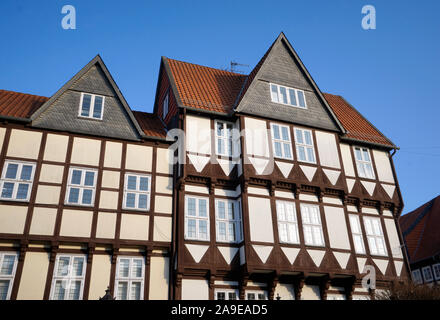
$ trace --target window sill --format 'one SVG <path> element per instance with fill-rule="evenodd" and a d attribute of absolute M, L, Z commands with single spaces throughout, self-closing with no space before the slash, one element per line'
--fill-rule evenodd
<path fill-rule="evenodd" d="M 87 120 L 91 120 L 93 121 L 102 122 L 103 120 L 103 118 L 99 118 L 101 119 L 91 117 L 81 116 L 80 115 L 76 118 Z"/>

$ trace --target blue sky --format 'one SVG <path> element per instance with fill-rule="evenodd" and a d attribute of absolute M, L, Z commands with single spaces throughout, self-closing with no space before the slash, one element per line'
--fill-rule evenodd
<path fill-rule="evenodd" d="M 251 66 L 239 68 L 246 73 L 250 71 L 281 31 L 285 33 L 322 91 L 342 95 L 400 148 L 394 157 L 398 177 L 404 199 L 406 213 L 438 195 L 440 182 L 440 146 L 438 125 L 440 116 L 440 108 L 437 95 L 440 90 L 440 38 L 440 1 L 393 1 L 354 0 L 262 1 L 108 1 L 46 0 L 42 1 L 2 0 L 0 4 L 0 88 L 46 96 L 52 95 L 99 52 L 131 107 L 136 110 L 152 111 L 161 55 L 217 68 L 227 68 L 231 59 Z M 361 29 L 362 7 L 368 4 L 375 5 L 377 16 L 377 30 Z M 63 30 L 61 8 L 69 4 L 76 7 L 76 30 Z"/>

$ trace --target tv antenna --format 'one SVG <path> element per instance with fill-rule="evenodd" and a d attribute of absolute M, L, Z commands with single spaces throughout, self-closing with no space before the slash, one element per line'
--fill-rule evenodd
<path fill-rule="evenodd" d="M 250 65 L 243 64 L 233 61 L 231 61 L 230 64 L 230 72 L 241 73 L 245 73 L 242 71 L 234 69 L 238 66 L 250 67 L 248 66 Z"/>

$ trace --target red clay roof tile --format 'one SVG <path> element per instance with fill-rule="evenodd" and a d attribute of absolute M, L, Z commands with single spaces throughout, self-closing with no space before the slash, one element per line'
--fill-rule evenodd
<path fill-rule="evenodd" d="M 0 115 L 4 116 L 20 118 L 27 118 L 45 102 L 50 98 L 46 97 L 28 94 L 11 91 L 4 90 L 0 90 Z"/>
<path fill-rule="evenodd" d="M 146 135 L 150 137 L 165 138 L 167 134 L 165 127 L 160 119 L 156 115 L 139 111 L 132 111 L 141 128 Z"/>

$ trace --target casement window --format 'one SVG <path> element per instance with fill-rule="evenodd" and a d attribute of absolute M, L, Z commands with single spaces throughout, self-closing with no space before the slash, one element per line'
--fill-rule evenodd
<path fill-rule="evenodd" d="M 289 126 L 287 126 L 276 124 L 271 124 L 272 143 L 273 147 L 274 156 L 278 158 L 289 159 L 289 160 L 293 159 L 292 152 L 290 134 Z"/>
<path fill-rule="evenodd" d="M 53 275 L 50 297 L 51 300 L 81 300 L 83 295 L 86 266 L 86 255 L 69 255 L 59 254 L 56 258 Z"/>
<path fill-rule="evenodd" d="M 421 284 L 423 283 L 422 274 L 421 276 L 421 272 L 418 268 L 417 270 L 412 271 L 412 278 L 414 283 L 417 284 Z"/>
<path fill-rule="evenodd" d="M 301 214 L 304 233 L 305 241 L 305 245 L 318 246 L 324 246 L 324 240 L 322 227 L 319 209 L 318 205 L 301 204 Z"/>
<path fill-rule="evenodd" d="M 165 119 L 168 113 L 169 109 L 169 93 L 167 93 L 164 99 L 163 104 L 162 115 L 162 119 Z"/>
<path fill-rule="evenodd" d="M 2 175 L 0 182 L 1 193 L 0 194 L 0 199 L 5 200 L 25 201 L 29 201 L 36 165 L 35 163 L 31 163 L 7 160 L 6 160 L 4 164 Z"/>
<path fill-rule="evenodd" d="M 440 280 L 440 264 L 434 264 L 432 267 L 435 279 L 438 280 Z"/>
<path fill-rule="evenodd" d="M 83 93 L 82 92 L 81 97 L 79 112 L 79 116 L 92 119 L 102 120 L 103 118 L 104 105 L 105 97 L 103 96 L 91 94 Z"/>
<path fill-rule="evenodd" d="M 432 271 L 430 266 L 429 266 L 422 268 L 423 277 L 426 284 L 433 281 L 433 276 Z"/>
<path fill-rule="evenodd" d="M 144 285 L 145 263 L 144 258 L 136 257 L 123 257 L 118 257 L 116 274 L 115 285 L 115 296 L 117 300 L 143 300 Z"/>
<path fill-rule="evenodd" d="M 297 156 L 299 161 L 311 163 L 316 163 L 312 133 L 310 130 L 295 128 L 295 140 Z"/>
<path fill-rule="evenodd" d="M 227 242 L 234 243 L 242 241 L 242 225 L 240 205 L 240 201 L 229 200 L 217 199 L 215 200 L 216 208 L 216 237 L 217 241 L 222 242 Z"/>
<path fill-rule="evenodd" d="M 192 240 L 196 240 L 209 241 L 209 203 L 208 198 L 202 198 L 190 196 L 186 196 L 185 211 L 185 239 Z"/>
<path fill-rule="evenodd" d="M 148 211 L 149 210 L 150 200 L 151 176 L 147 175 L 142 175 L 136 174 L 129 173 L 125 174 L 124 193 L 123 205 L 124 209 L 128 209 Z"/>
<path fill-rule="evenodd" d="M 250 291 L 246 290 L 246 300 L 268 300 L 267 292 L 263 290 L 254 290 Z"/>
<path fill-rule="evenodd" d="M 384 235 L 382 229 L 380 218 L 364 217 L 364 224 L 366 232 L 369 247 L 370 251 L 370 254 L 375 255 L 386 256 L 387 254 L 385 243 Z"/>
<path fill-rule="evenodd" d="M 0 252 L 0 300 L 9 300 L 10 298 L 18 261 L 18 255 L 14 253 L 4 252 Z"/>
<path fill-rule="evenodd" d="M 306 102 L 304 92 L 303 90 L 296 89 L 283 86 L 275 84 L 270 84 L 271 98 L 272 102 L 289 105 L 302 108 L 306 108 Z"/>
<path fill-rule="evenodd" d="M 66 204 L 76 205 L 93 206 L 95 196 L 97 175 L 97 170 L 82 168 L 70 168 L 69 173 L 67 188 L 66 199 Z"/>
<path fill-rule="evenodd" d="M 216 289 L 215 292 L 215 299 L 218 300 L 238 300 L 238 295 L 239 297 L 238 290 L 236 289 Z"/>
<path fill-rule="evenodd" d="M 355 157 L 356 161 L 356 165 L 359 177 L 366 178 L 375 179 L 375 177 L 372 165 L 370 154 L 368 149 L 366 148 L 358 147 L 354 147 Z"/>
<path fill-rule="evenodd" d="M 276 205 L 278 225 L 279 237 L 280 242 L 285 243 L 299 244 L 298 226 L 295 206 L 295 202 L 290 202 L 277 200 Z"/>
<path fill-rule="evenodd" d="M 222 156 L 226 156 L 230 157 L 234 156 L 236 152 L 236 148 L 234 144 L 233 133 L 234 126 L 232 123 L 220 121 L 215 121 L 215 128 L 216 154 Z"/>
<path fill-rule="evenodd" d="M 359 254 L 365 254 L 365 248 L 364 244 L 362 231 L 361 229 L 360 220 L 358 216 L 356 215 L 349 215 L 350 224 L 355 248 L 355 252 Z"/>

